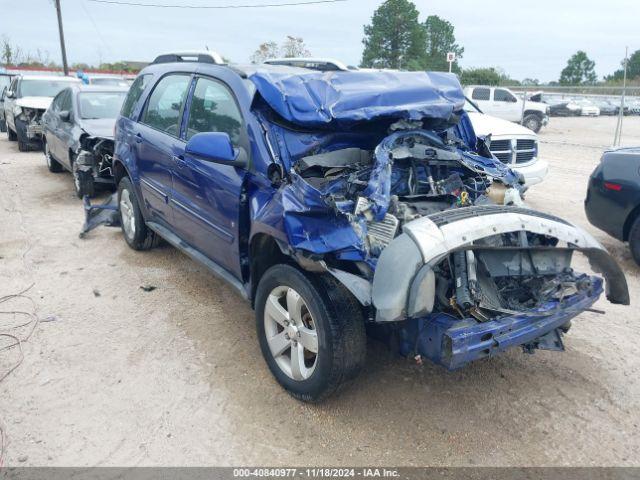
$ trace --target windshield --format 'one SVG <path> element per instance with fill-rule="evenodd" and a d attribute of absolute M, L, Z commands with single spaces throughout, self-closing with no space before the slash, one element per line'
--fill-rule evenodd
<path fill-rule="evenodd" d="M 81 92 L 78 97 L 78 106 L 81 119 L 104 119 L 117 118 L 127 92 Z"/>
<path fill-rule="evenodd" d="M 33 96 L 38 97 L 54 97 L 63 89 L 71 85 L 71 81 L 57 80 L 22 80 L 19 84 L 18 90 L 19 88 L 18 97 L 29 97 Z"/>

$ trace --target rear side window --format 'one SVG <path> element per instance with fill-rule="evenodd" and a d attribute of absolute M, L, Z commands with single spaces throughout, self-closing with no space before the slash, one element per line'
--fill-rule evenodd
<path fill-rule="evenodd" d="M 489 101 L 490 99 L 490 89 L 488 88 L 476 88 L 473 90 L 472 99 L 474 100 L 485 101 Z"/>
<path fill-rule="evenodd" d="M 187 94 L 191 79 L 190 75 L 184 74 L 172 74 L 164 77 L 157 83 L 149 98 L 143 118 L 142 122 L 147 125 L 158 130 L 165 132 L 173 136 L 178 137 L 183 104 Z"/>
<path fill-rule="evenodd" d="M 72 100 L 71 91 L 69 90 L 65 90 L 62 94 L 60 100 L 60 110 L 63 111 L 71 111 L 72 109 Z"/>
<path fill-rule="evenodd" d="M 224 132 L 228 134 L 233 145 L 238 145 L 243 121 L 233 95 L 226 86 L 218 82 L 204 78 L 199 78 L 197 82 L 190 108 L 186 135 L 188 140 L 195 134 L 203 132 Z"/>
<path fill-rule="evenodd" d="M 121 111 L 121 115 L 131 119 L 134 108 L 148 83 L 151 78 L 151 75 L 147 74 L 138 76 L 133 83 L 130 88 L 127 96 L 123 104 Z"/>

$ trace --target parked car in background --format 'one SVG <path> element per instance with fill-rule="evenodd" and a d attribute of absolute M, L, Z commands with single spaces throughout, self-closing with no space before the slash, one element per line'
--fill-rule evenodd
<path fill-rule="evenodd" d="M 42 119 L 44 153 L 48 167 L 51 172 L 59 172 L 65 169 L 73 173 L 76 196 L 93 195 L 97 185 L 113 186 L 112 161 L 114 147 L 113 136 L 114 126 L 128 88 L 114 86 L 104 87 L 85 85 L 76 85 L 63 89 L 54 99 Z"/>
<path fill-rule="evenodd" d="M 627 99 L 626 104 L 629 106 L 627 107 L 629 110 L 629 114 L 634 115 L 640 115 L 640 100 L 636 99 Z"/>
<path fill-rule="evenodd" d="M 13 75 L 8 74 L 4 73 L 0 73 L 0 132 L 6 132 L 6 125 L 4 109 L 4 102 L 7 90 L 11 82 Z"/>
<path fill-rule="evenodd" d="M 611 116 L 618 115 L 620 110 L 620 106 L 615 104 L 608 100 L 604 99 L 600 99 L 598 100 L 594 100 L 592 103 L 599 109 L 600 115 L 607 116 Z"/>
<path fill-rule="evenodd" d="M 562 117 L 577 116 L 581 116 L 581 107 L 571 100 L 569 99 L 564 99 L 549 95 L 543 95 L 542 99 L 549 107 L 550 116 Z"/>
<path fill-rule="evenodd" d="M 464 89 L 466 97 L 470 99 L 486 114 L 516 123 L 520 123 L 537 134 L 542 127 L 548 124 L 550 110 L 548 105 L 540 102 L 526 101 L 523 106 L 523 101 L 510 90 L 504 87 L 470 86 Z"/>
<path fill-rule="evenodd" d="M 465 99 L 456 75 L 440 72 L 323 72 L 264 65 L 223 65 L 210 58 L 166 54 L 142 71 L 129 91 L 116 125 L 113 169 L 118 187 L 117 201 L 124 239 L 135 251 L 152 248 L 160 236 L 225 280 L 255 307 L 257 338 L 267 365 L 279 383 L 297 399 L 315 402 L 327 397 L 359 372 L 366 360 L 365 323 L 382 339 L 396 338 L 398 351 L 413 358 L 428 358 L 450 369 L 498 354 L 511 347 L 562 349 L 562 337 L 571 319 L 592 306 L 603 292 L 603 279 L 570 269 L 571 251 L 584 252 L 605 275 L 609 301 L 628 304 L 629 296 L 623 272 L 601 246 L 587 233 L 557 217 L 514 206 L 522 188 L 519 175 L 493 157 L 463 111 Z"/>
<path fill-rule="evenodd" d="M 339 60 L 328 58 L 276 58 L 264 60 L 264 64 L 297 67 L 320 71 L 339 71 L 358 70 L 357 67 L 348 66 Z"/>
<path fill-rule="evenodd" d="M 19 151 L 27 151 L 32 148 L 40 148 L 42 131 L 41 118 L 55 96 L 63 89 L 73 84 L 81 84 L 77 78 L 57 76 L 19 75 L 13 78 L 5 96 L 4 109 L 7 126 L 7 134 L 10 141 L 18 141 Z"/>
<path fill-rule="evenodd" d="M 90 85 L 101 86 L 106 86 L 129 87 L 130 85 L 123 76 L 110 76 L 102 75 L 100 76 L 88 76 L 88 81 Z"/>
<path fill-rule="evenodd" d="M 585 204 L 586 213 L 590 223 L 621 241 L 629 243 L 630 249 L 635 262 L 640 266 L 640 147 L 622 148 L 606 151 L 603 155 L 599 164 L 590 177 Z"/>
<path fill-rule="evenodd" d="M 473 102 L 467 101 L 464 108 L 468 114 L 476 134 L 483 137 L 491 136 L 488 144 L 490 151 L 503 163 L 522 175 L 526 186 L 528 187 L 542 182 L 548 173 L 548 162 L 538 157 L 538 138 L 534 132 L 520 125 L 495 117 L 484 114 Z"/>
<path fill-rule="evenodd" d="M 581 110 L 581 116 L 600 116 L 600 110 L 594 103 L 587 99 L 580 99 L 574 100 L 574 104 L 575 103 L 580 106 Z"/>

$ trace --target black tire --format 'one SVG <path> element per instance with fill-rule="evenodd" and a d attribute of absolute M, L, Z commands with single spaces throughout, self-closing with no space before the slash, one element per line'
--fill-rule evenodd
<path fill-rule="evenodd" d="M 20 152 L 26 152 L 30 151 L 30 148 L 29 143 L 18 140 L 18 148 Z"/>
<path fill-rule="evenodd" d="M 43 139 L 43 150 L 48 169 L 51 173 L 59 173 L 63 171 L 63 167 L 58 161 L 54 159 L 49 149 L 46 139 Z"/>
<path fill-rule="evenodd" d="M 155 233 L 146 226 L 133 185 L 128 177 L 123 177 L 118 186 L 118 202 L 122 231 L 126 242 L 132 249 L 140 251 L 148 250 L 158 245 L 159 238 Z M 134 230 L 127 229 L 125 223 L 127 220 L 124 216 L 122 209 L 122 201 L 124 195 L 130 201 L 131 215 L 130 219 L 133 219 L 134 225 Z"/>
<path fill-rule="evenodd" d="M 526 114 L 523 120 L 523 126 L 537 133 L 539 132 L 542 127 L 542 121 L 538 115 L 534 114 Z"/>
<path fill-rule="evenodd" d="M 9 141 L 17 141 L 17 134 L 7 126 L 7 136 Z"/>
<path fill-rule="evenodd" d="M 81 199 L 85 196 L 93 197 L 95 194 L 95 185 L 93 176 L 89 171 L 79 170 L 74 168 L 73 174 L 74 180 L 74 186 L 77 197 Z"/>
<path fill-rule="evenodd" d="M 640 217 L 636 218 L 629 232 L 629 236 L 628 240 L 632 256 L 635 262 L 640 265 Z"/>
<path fill-rule="evenodd" d="M 291 266 L 282 264 L 271 267 L 260 280 L 256 293 L 256 322 L 258 338 L 263 355 L 271 372 L 284 389 L 299 400 L 307 402 L 318 402 L 333 394 L 348 381 L 356 377 L 364 365 L 366 354 L 366 336 L 361 306 L 355 298 L 340 284 L 332 277 L 325 275 L 314 275 L 303 272 Z M 296 380 L 287 374 L 279 365 L 269 347 L 265 325 L 265 307 L 271 293 L 280 287 L 288 287 L 299 293 L 307 307 L 313 321 L 317 335 L 318 350 L 313 373 L 306 379 Z"/>
<path fill-rule="evenodd" d="M 7 127 L 6 122 L 5 120 L 0 120 L 0 132 L 3 133 L 7 131 Z"/>

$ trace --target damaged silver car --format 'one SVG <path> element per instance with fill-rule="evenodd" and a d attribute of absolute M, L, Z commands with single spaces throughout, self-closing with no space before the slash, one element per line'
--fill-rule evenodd
<path fill-rule="evenodd" d="M 54 99 L 42 118 L 44 154 L 49 171 L 56 173 L 67 170 L 73 174 L 75 191 L 78 197 L 95 195 L 97 187 L 113 188 L 112 160 L 114 149 L 113 132 L 116 118 L 119 112 L 128 89 L 120 87 L 102 87 L 78 85 L 63 89 Z"/>

